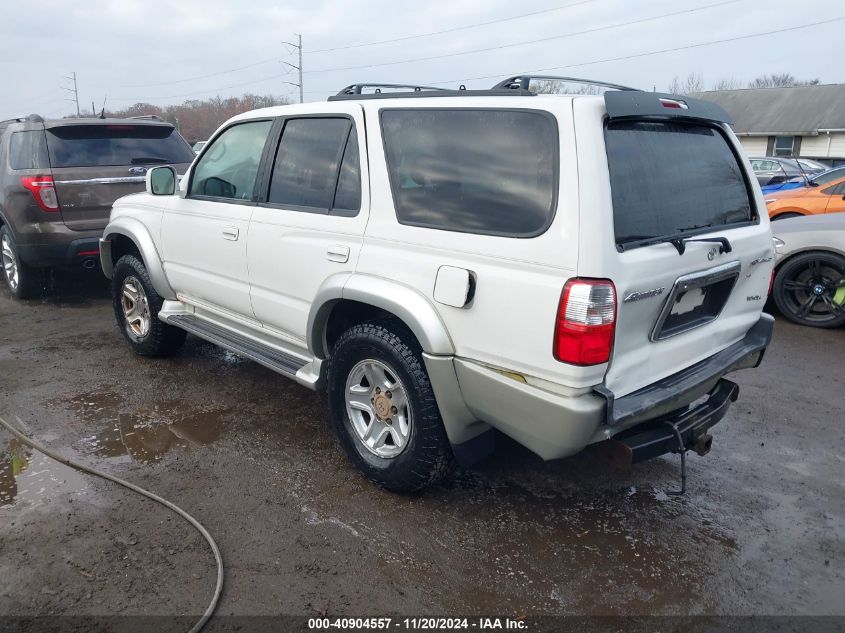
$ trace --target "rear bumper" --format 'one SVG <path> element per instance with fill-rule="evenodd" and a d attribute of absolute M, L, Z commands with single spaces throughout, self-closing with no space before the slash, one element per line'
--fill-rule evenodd
<path fill-rule="evenodd" d="M 20 256 L 24 263 L 34 267 L 70 266 L 89 260 L 99 261 L 99 235 L 84 237 L 66 241 L 47 243 L 19 243 L 18 248 Z"/>
<path fill-rule="evenodd" d="M 593 390 L 607 401 L 605 421 L 611 427 L 627 427 L 642 421 L 662 416 L 687 405 L 694 400 L 712 391 L 721 377 L 733 370 L 758 366 L 772 337 L 774 320 L 772 316 L 764 313 L 742 340 L 710 357 L 675 374 L 619 399 L 609 390 L 602 386 L 596 386 Z"/>
<path fill-rule="evenodd" d="M 701 362 L 639 391 L 620 398 L 600 386 L 589 392 L 570 395 L 555 393 L 512 379 L 511 375 L 464 359 L 455 359 L 452 380 L 457 376 L 459 391 L 468 415 L 453 415 L 453 407 L 447 406 L 453 399 L 443 397 L 443 389 L 436 380 L 432 380 L 443 418 L 458 420 L 465 426 L 468 418 L 494 427 L 547 460 L 570 456 L 583 450 L 587 445 L 618 437 L 622 444 L 627 437 L 630 461 L 645 459 L 677 448 L 677 439 L 667 443 L 667 436 L 675 434 L 665 422 L 676 423 L 686 444 L 695 441 L 723 417 L 738 393 L 738 387 L 722 377 L 734 370 L 758 366 L 772 335 L 774 318 L 765 314 L 741 341 Z M 462 435 L 447 425 L 453 445 L 464 442 Z M 709 393 L 709 398 L 702 404 L 688 406 Z"/>

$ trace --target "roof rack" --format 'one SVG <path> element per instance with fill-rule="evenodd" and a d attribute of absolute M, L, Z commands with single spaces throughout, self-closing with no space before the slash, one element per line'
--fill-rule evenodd
<path fill-rule="evenodd" d="M 146 115 L 142 115 L 132 116 L 128 118 L 130 119 L 147 120 L 151 120 L 164 121 L 160 116 L 153 114 Z"/>
<path fill-rule="evenodd" d="M 568 83 L 577 83 L 598 86 L 618 90 L 634 91 L 638 89 L 622 85 L 593 80 L 587 79 L 561 76 L 545 75 L 517 75 L 509 78 L 497 84 L 492 88 L 495 90 L 500 89 L 519 90 L 528 91 L 532 80 L 553 80 Z"/>
<path fill-rule="evenodd" d="M 6 124 L 14 122 L 22 122 L 26 121 L 38 123 L 43 123 L 44 119 L 39 115 L 34 113 L 27 116 L 14 117 L 4 120 L 0 121 L 0 124 Z"/>
<path fill-rule="evenodd" d="M 398 88 L 410 90 L 414 92 L 429 91 L 443 91 L 448 89 L 436 87 L 420 85 L 398 84 L 372 83 L 356 83 L 348 86 L 342 89 L 336 96 L 355 95 L 359 95 L 363 94 L 363 89 L 369 88 L 373 88 L 376 94 L 381 93 L 383 88 L 396 89 Z"/>

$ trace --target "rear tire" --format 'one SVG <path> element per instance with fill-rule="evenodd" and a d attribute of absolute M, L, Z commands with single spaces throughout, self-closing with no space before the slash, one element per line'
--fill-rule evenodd
<path fill-rule="evenodd" d="M 12 296 L 17 299 L 26 299 L 36 297 L 40 290 L 43 275 L 40 269 L 29 266 L 21 260 L 16 243 L 8 226 L 4 225 L 0 229 L 0 260 L 2 258 L 3 276 Z"/>
<path fill-rule="evenodd" d="M 787 212 L 778 215 L 772 218 L 772 221 L 775 221 L 799 217 L 803 217 L 801 213 L 793 212 Z"/>
<path fill-rule="evenodd" d="M 340 442 L 349 458 L 367 478 L 386 489 L 397 492 L 415 492 L 445 478 L 452 465 L 452 453 L 430 382 L 422 360 L 420 346 L 409 330 L 398 321 L 389 320 L 355 325 L 342 334 L 333 347 L 328 370 L 328 394 L 332 421 Z"/>
<path fill-rule="evenodd" d="M 113 306 L 117 323 L 129 345 L 137 355 L 152 357 L 161 357 L 171 355 L 183 345 L 186 337 L 185 331 L 160 321 L 158 315 L 163 303 L 163 298 L 155 291 L 144 263 L 135 255 L 129 254 L 121 257 L 116 263 L 112 280 L 112 290 Z"/>

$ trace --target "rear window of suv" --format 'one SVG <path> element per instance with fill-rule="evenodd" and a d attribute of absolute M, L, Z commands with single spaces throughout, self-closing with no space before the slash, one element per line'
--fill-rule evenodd
<path fill-rule="evenodd" d="M 401 224 L 461 232 L 519 237 L 530 237 L 542 233 L 551 223 L 556 202 L 558 151 L 558 134 L 555 120 L 550 114 L 538 111 L 445 109 L 382 110 L 381 122 L 389 174 L 398 220 Z"/>
<path fill-rule="evenodd" d="M 173 127 L 161 125 L 106 124 L 102 125 L 70 125 L 53 127 L 47 130 L 47 140 L 51 163 L 54 168 L 69 167 L 92 167 L 191 163 L 195 155 L 187 143 Z"/>
<path fill-rule="evenodd" d="M 605 130 L 606 150 L 611 184 L 616 242 L 622 248 L 645 244 L 670 236 L 700 232 L 753 221 L 756 217 L 750 194 L 750 189 L 737 158 L 724 135 L 713 127 L 690 123 L 643 121 L 610 121 Z"/>

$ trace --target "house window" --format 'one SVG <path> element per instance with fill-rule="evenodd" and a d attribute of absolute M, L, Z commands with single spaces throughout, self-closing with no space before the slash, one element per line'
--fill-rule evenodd
<path fill-rule="evenodd" d="M 795 136 L 775 136 L 774 155 L 777 156 L 793 156 L 794 154 Z"/>

